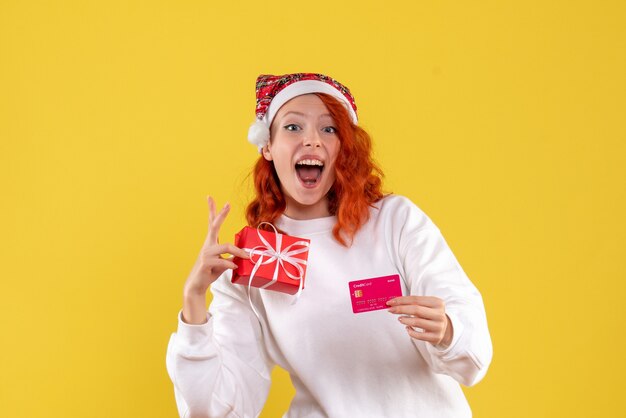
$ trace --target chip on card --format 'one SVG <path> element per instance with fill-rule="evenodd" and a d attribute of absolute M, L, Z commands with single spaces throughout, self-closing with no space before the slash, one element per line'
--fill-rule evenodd
<path fill-rule="evenodd" d="M 380 277 L 360 280 L 349 282 L 349 287 L 353 313 L 359 313 L 389 308 L 386 304 L 387 301 L 396 297 L 402 296 L 402 292 L 400 282 L 400 278 L 398 274 L 394 275 Z"/>

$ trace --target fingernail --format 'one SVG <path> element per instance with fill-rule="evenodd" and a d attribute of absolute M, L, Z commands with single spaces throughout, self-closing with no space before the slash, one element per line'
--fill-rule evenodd
<path fill-rule="evenodd" d="M 387 310 L 389 311 L 387 312 L 394 313 L 395 313 L 395 308 L 391 308 Z"/>
<path fill-rule="evenodd" d="M 392 306 L 394 303 L 393 298 L 392 300 L 389 300 L 385 303 L 389 306 Z"/>

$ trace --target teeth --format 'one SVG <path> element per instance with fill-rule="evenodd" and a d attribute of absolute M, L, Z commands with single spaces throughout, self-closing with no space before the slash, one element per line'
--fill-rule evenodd
<path fill-rule="evenodd" d="M 322 161 L 315 159 L 306 159 L 304 160 L 299 161 L 295 164 L 300 165 L 320 166 L 322 166 L 323 168 L 324 164 Z"/>

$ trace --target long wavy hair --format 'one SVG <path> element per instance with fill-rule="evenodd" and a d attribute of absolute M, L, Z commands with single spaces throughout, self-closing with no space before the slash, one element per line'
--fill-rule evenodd
<path fill-rule="evenodd" d="M 335 182 L 327 194 L 330 214 L 338 218 L 333 230 L 333 235 L 340 244 L 346 247 L 350 245 L 356 233 L 369 218 L 369 208 L 384 196 L 382 189 L 383 172 L 372 159 L 372 140 L 367 132 L 353 123 L 344 105 L 332 96 L 321 93 L 315 93 L 324 103 L 335 123 L 340 143 L 340 149 L 334 165 L 335 175 Z M 252 171 L 256 196 L 247 206 L 246 216 L 249 226 L 256 227 L 262 222 L 273 223 L 285 210 L 286 202 L 280 187 L 280 182 L 272 161 L 268 161 L 261 155 Z"/>

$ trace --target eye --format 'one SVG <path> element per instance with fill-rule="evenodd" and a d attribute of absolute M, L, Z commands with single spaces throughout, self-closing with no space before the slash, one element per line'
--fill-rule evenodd
<path fill-rule="evenodd" d="M 327 133 L 336 133 L 337 131 L 337 129 L 336 128 L 332 126 L 328 126 L 328 127 L 323 128 L 323 131 Z"/>
<path fill-rule="evenodd" d="M 284 125 L 284 129 L 288 131 L 297 131 L 301 130 L 301 127 L 295 124 L 289 124 L 285 126 Z"/>

